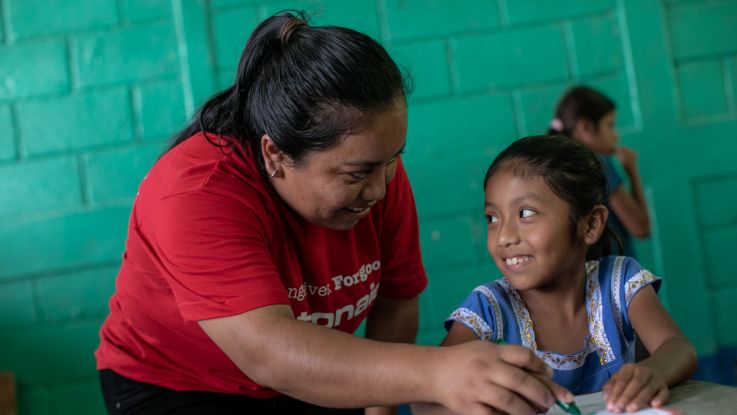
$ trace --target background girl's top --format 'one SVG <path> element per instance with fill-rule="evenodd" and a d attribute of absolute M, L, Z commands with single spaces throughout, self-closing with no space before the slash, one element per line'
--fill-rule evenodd
<path fill-rule="evenodd" d="M 627 256 L 634 257 L 634 249 L 631 235 L 619 219 L 613 212 L 608 202 L 607 207 L 610 212 L 608 218 L 607 223 L 621 238 L 622 247 L 621 254 Z M 614 156 L 610 155 L 599 155 L 601 161 L 604 174 L 607 180 L 607 196 L 609 197 L 619 186 L 623 186 L 624 182 L 615 165 Z M 610 242 L 612 247 L 617 247 L 616 241 L 613 240 Z"/>
<path fill-rule="evenodd" d="M 623 364 L 634 362 L 635 333 L 629 321 L 627 310 L 632 299 L 641 288 L 652 284 L 656 292 L 660 285 L 660 279 L 641 267 L 632 257 L 610 256 L 586 263 L 585 302 L 588 320 L 588 335 L 581 350 L 572 354 L 563 354 L 537 349 L 532 319 L 519 294 L 506 279 L 499 279 L 477 287 L 444 323 L 448 330 L 456 320 L 471 330 L 479 337 L 493 342 L 501 340 L 511 344 L 518 344 L 531 349 L 554 370 L 554 380 L 575 394 L 581 394 L 599 391 L 610 377 L 616 373 Z"/>

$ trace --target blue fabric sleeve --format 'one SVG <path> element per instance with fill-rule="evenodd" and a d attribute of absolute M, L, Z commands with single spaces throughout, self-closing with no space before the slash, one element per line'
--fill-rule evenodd
<path fill-rule="evenodd" d="M 622 184 L 623 180 L 619 173 L 617 171 L 613 160 L 611 155 L 607 155 L 605 156 L 601 156 L 600 159 L 602 163 L 602 168 L 607 181 L 607 194 L 610 195 Z"/>
<path fill-rule="evenodd" d="M 446 320 L 444 325 L 448 331 L 453 323 L 457 322 L 467 327 L 480 339 L 488 340 L 492 341 L 496 339 L 496 318 L 501 318 L 495 310 L 498 310 L 498 303 L 488 285 L 483 285 L 476 288 Z"/>
<path fill-rule="evenodd" d="M 622 311 L 624 324 L 627 331 L 633 330 L 631 326 L 628 314 L 628 309 L 632 300 L 639 290 L 651 284 L 656 293 L 658 292 L 662 281 L 659 277 L 654 276 L 651 272 L 643 268 L 634 258 L 626 257 L 622 265 L 622 274 L 623 278 L 620 281 L 620 298 L 624 299 L 624 307 Z"/>

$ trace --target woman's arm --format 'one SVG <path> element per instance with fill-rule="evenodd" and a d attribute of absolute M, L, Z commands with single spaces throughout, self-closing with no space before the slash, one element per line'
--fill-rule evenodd
<path fill-rule="evenodd" d="M 696 355 L 693 347 L 685 337 L 660 302 L 652 286 L 646 286 L 639 291 L 631 301 L 628 310 L 629 319 L 635 331 L 649 352 L 650 357 L 636 364 L 627 364 L 604 386 L 604 398 L 610 405 L 610 410 L 635 410 L 648 406 L 660 406 L 666 403 L 669 396 L 668 387 L 679 383 L 689 378 L 696 370 Z"/>
<path fill-rule="evenodd" d="M 367 318 L 365 337 L 370 339 L 389 342 L 410 343 L 414 343 L 418 329 L 419 309 L 419 302 L 418 297 L 407 300 L 396 300 L 378 296 Z"/>
<path fill-rule="evenodd" d="M 649 216 L 643 187 L 636 159 L 636 153 L 628 148 L 621 147 L 617 149 L 617 155 L 620 160 L 625 171 L 629 178 L 632 189 L 631 193 L 622 185 L 618 186 L 612 193 L 609 198 L 609 204 L 614 213 L 629 233 L 638 238 L 643 238 L 649 236 L 650 232 Z"/>
<path fill-rule="evenodd" d="M 510 414 L 532 413 L 536 409 L 549 407 L 554 401 L 550 388 L 529 373 L 546 374 L 546 365 L 529 350 L 512 346 L 496 346 L 488 342 L 478 341 L 451 347 L 428 347 L 364 339 L 335 330 L 296 320 L 288 305 L 274 305 L 260 308 L 235 316 L 200 321 L 201 327 L 244 373 L 257 383 L 302 400 L 328 407 L 363 407 L 396 405 L 407 402 L 438 402 L 462 414 L 491 414 L 489 407 L 503 408 Z"/>
<path fill-rule="evenodd" d="M 419 308 L 418 297 L 408 300 L 395 300 L 378 296 L 367 318 L 365 337 L 374 340 L 414 344 L 418 328 Z M 365 415 L 392 415 L 396 413 L 396 407 L 372 407 L 366 409 Z"/>
<path fill-rule="evenodd" d="M 448 333 L 441 343 L 441 346 L 449 346 L 473 341 L 478 339 L 474 333 L 471 330 L 459 323 L 454 322 L 451 327 Z M 458 415 L 441 404 L 429 402 L 420 402 L 411 405 L 411 412 L 415 415 Z"/>
<path fill-rule="evenodd" d="M 448 333 L 442 342 L 440 346 L 452 346 L 477 341 L 478 337 L 468 328 L 462 324 L 454 322 L 451 327 Z M 413 403 L 411 407 L 413 415 L 457 415 L 459 414 L 438 403 L 427 402 Z M 542 375 L 538 373 L 534 375 L 538 380 L 555 393 L 557 399 L 566 402 L 571 402 L 574 398 L 572 394 L 553 382 L 549 377 L 552 372 L 546 366 L 546 374 Z M 520 346 L 512 345 L 506 346 L 495 346 L 503 348 L 521 348 Z"/>

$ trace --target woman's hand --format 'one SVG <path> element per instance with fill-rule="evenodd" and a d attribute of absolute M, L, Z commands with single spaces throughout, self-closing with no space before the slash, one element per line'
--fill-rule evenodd
<path fill-rule="evenodd" d="M 437 351 L 445 353 L 437 362 L 433 383 L 434 391 L 433 396 L 440 398 L 440 402 L 451 412 L 472 415 L 486 415 L 500 412 L 512 414 L 532 414 L 545 411 L 554 404 L 556 398 L 566 402 L 572 401 L 573 395 L 550 379 L 551 371 L 531 350 L 515 345 L 495 345 L 487 341 L 478 340 L 442 348 Z"/>
<path fill-rule="evenodd" d="M 607 383 L 603 388 L 604 399 L 607 403 L 607 410 L 614 412 L 633 412 L 649 406 L 658 407 L 667 403 L 669 396 L 668 387 L 664 378 L 658 371 L 643 365 L 633 364 L 625 364 Z"/>

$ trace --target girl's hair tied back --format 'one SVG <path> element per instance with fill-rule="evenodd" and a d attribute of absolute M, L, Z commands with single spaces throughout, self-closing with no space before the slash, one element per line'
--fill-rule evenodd
<path fill-rule="evenodd" d="M 564 130 L 564 126 L 562 121 L 558 118 L 553 118 L 550 123 L 550 129 L 552 132 L 559 133 L 563 131 Z"/>

